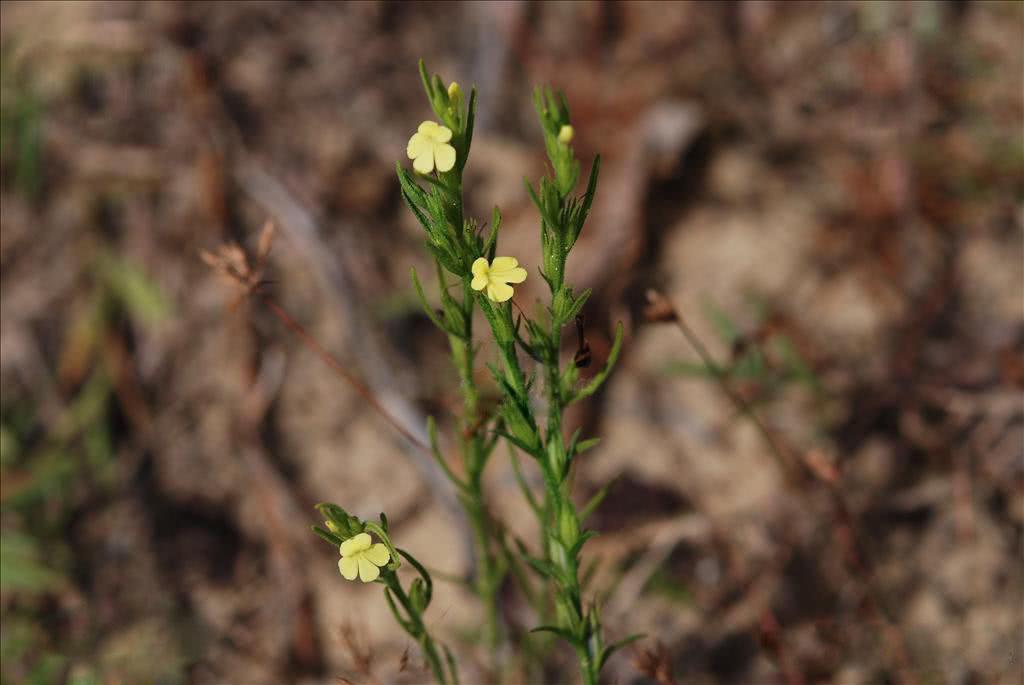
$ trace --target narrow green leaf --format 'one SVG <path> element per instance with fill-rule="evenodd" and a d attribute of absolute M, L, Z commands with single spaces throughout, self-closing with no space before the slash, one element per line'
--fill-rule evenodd
<path fill-rule="evenodd" d="M 411 267 L 410 272 L 415 290 L 422 309 L 435 326 L 449 334 L 459 336 L 458 332 L 454 331 L 445 324 L 437 315 L 433 308 L 429 305 L 416 271 L 415 267 Z"/>
<path fill-rule="evenodd" d="M 427 97 L 432 103 L 434 99 L 434 94 L 430 78 L 423 59 L 419 59 L 419 72 Z"/>
<path fill-rule="evenodd" d="M 604 666 L 607 661 L 615 652 L 628 645 L 638 640 L 645 638 L 647 634 L 639 634 L 631 635 L 604 648 L 600 656 L 599 665 L 599 670 Z"/>
<path fill-rule="evenodd" d="M 618 476 L 607 483 L 595 493 L 581 510 L 580 515 L 580 520 L 585 521 L 597 508 L 617 481 Z"/>
<path fill-rule="evenodd" d="M 728 315 L 721 309 L 709 298 L 705 298 L 702 302 L 705 316 L 709 319 L 716 329 L 721 339 L 730 345 L 736 341 L 740 336 L 738 327 Z"/>
<path fill-rule="evenodd" d="M 578 644 L 578 641 L 574 635 L 569 631 L 557 626 L 543 625 L 531 629 L 529 633 L 548 632 L 557 635 L 566 641 L 572 644 Z"/>
<path fill-rule="evenodd" d="M 442 644 L 442 648 L 444 652 L 450 675 L 452 681 L 452 685 L 459 685 L 459 681 L 457 665 L 453 655 L 447 645 Z"/>
<path fill-rule="evenodd" d="M 615 338 L 606 364 L 602 371 L 593 378 L 588 384 L 578 391 L 572 399 L 572 401 L 577 401 L 593 395 L 600 387 L 604 382 L 614 366 L 617 360 L 621 350 L 623 332 L 623 328 L 621 322 L 617 324 Z"/>
<path fill-rule="evenodd" d="M 313 532 L 335 547 L 339 547 L 343 540 L 336 534 L 318 526 L 311 526 Z"/>
<path fill-rule="evenodd" d="M 385 596 L 388 604 L 396 620 L 409 635 L 418 640 L 418 632 L 414 623 L 402 617 L 396 604 L 392 597 L 390 588 L 385 588 Z"/>
<path fill-rule="evenodd" d="M 482 254 L 489 262 L 494 260 L 496 253 L 497 243 L 502 217 L 499 207 L 495 206 L 492 211 L 491 229 L 487 239 L 483 247 Z"/>
<path fill-rule="evenodd" d="M 411 564 L 417 571 L 424 582 L 425 586 L 425 595 L 426 603 L 429 604 L 432 597 L 433 587 L 432 579 L 429 573 L 423 565 L 409 553 L 405 550 L 400 548 L 396 551 Z"/>
<path fill-rule="evenodd" d="M 541 508 L 531 491 L 529 486 L 523 474 L 521 464 L 514 450 L 509 447 L 509 455 L 516 481 L 527 502 L 531 509 L 538 518 L 541 518 Z"/>
<path fill-rule="evenodd" d="M 427 426 L 429 442 L 432 454 L 435 460 L 449 479 L 459 490 L 468 492 L 468 485 L 456 476 L 451 470 L 441 451 L 438 439 L 436 423 L 433 416 L 427 416 Z"/>
<path fill-rule="evenodd" d="M 579 554 L 586 542 L 591 539 L 598 536 L 598 532 L 591 530 L 587 530 L 582 533 L 578 539 L 568 551 L 570 558 L 576 558 Z"/>
<path fill-rule="evenodd" d="M 476 88 L 472 87 L 470 95 L 468 105 L 465 132 L 465 138 L 461 158 L 459 161 L 459 172 L 461 174 L 468 160 L 470 150 L 474 131 L 475 121 Z"/>

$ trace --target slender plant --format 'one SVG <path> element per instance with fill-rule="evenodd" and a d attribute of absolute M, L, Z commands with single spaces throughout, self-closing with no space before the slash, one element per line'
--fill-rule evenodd
<path fill-rule="evenodd" d="M 463 437 L 471 446 L 463 451 L 468 480 L 457 479 L 437 449 L 434 454 L 461 491 L 471 484 L 493 449 L 495 436 L 500 436 L 534 460 L 543 476 L 543 493 L 538 498 L 520 478 L 527 501 L 540 523 L 543 550 L 536 556 L 520 545 L 519 554 L 548 584 L 553 604 L 552 622 L 533 629 L 557 634 L 575 649 L 584 683 L 595 684 L 602 667 L 614 651 L 639 635 L 606 646 L 598 607 L 583 600 L 580 579 L 580 551 L 594 532 L 583 529 L 582 521 L 604 495 L 605 489 L 581 511 L 571 498 L 570 475 L 574 459 L 598 441 L 582 439 L 578 430 L 566 440 L 562 416 L 569 405 L 593 394 L 606 379 L 621 349 L 622 331 L 619 325 L 606 366 L 588 382 L 580 386 L 579 368 L 589 361 L 578 356 L 562 367 L 561 330 L 578 317 L 591 291 L 576 292 L 565 280 L 565 265 L 590 210 L 596 190 L 600 160 L 594 159 L 585 193 L 573 195 L 581 170 L 571 145 L 574 134 L 566 99 L 546 88 L 534 93 L 551 170 L 535 190 L 528 181 L 525 187 L 541 215 L 542 276 L 551 298 L 538 317 L 531 318 L 522 311 L 513 319 L 513 284 L 522 283 L 529 274 L 514 257 L 496 256 L 501 216 L 495 207 L 488 231 L 463 215 L 462 176 L 472 139 L 475 89 L 465 105 L 457 83 L 445 88 L 440 76 L 430 76 L 421 61 L 420 72 L 428 99 L 440 122 L 424 121 L 406 147 L 415 173 L 396 166 L 403 198 L 427 234 L 426 247 L 437 262 L 442 306 L 440 315 L 432 310 L 414 273 L 414 282 L 429 317 L 447 333 L 464 383 L 465 421 L 472 416 L 474 430 Z M 479 417 L 472 377 L 471 318 L 474 303 L 481 309 L 496 345 L 500 364 L 489 366 L 503 399 L 491 423 Z M 537 364 L 544 401 L 538 404 L 534 398 L 537 376 L 525 372 L 519 360 L 520 351 Z M 462 300 L 449 295 L 446 272 L 455 278 Z"/>
<path fill-rule="evenodd" d="M 471 586 L 482 602 L 485 614 L 483 642 L 494 658 L 502 636 L 502 623 L 499 618 L 498 593 L 508 567 L 504 547 L 499 544 L 500 532 L 487 511 L 483 487 L 483 471 L 499 439 L 491 430 L 498 419 L 483 412 L 474 369 L 475 352 L 473 322 L 476 299 L 467 279 L 449 285 L 445 272 L 459 273 L 465 253 L 483 248 L 476 234 L 476 224 L 464 218 L 462 198 L 462 175 L 472 140 L 476 90 L 472 89 L 467 103 L 458 84 L 453 82 L 446 89 L 438 77 L 432 82 L 421 61 L 421 76 L 434 112 L 442 122 L 424 121 L 409 141 L 407 152 L 417 171 L 434 184 L 433 202 L 427 200 L 428 194 L 417 187 L 408 189 L 425 202 L 435 233 L 427 245 L 435 261 L 441 309 L 437 311 L 429 304 L 415 269 L 411 270 L 412 281 L 424 311 L 434 324 L 447 335 L 452 362 L 458 374 L 463 407 L 457 422 L 463 477 L 456 475 L 441 451 L 434 418 L 428 419 L 428 433 L 432 455 L 455 487 L 458 498 L 466 513 L 474 536 L 475 574 Z M 500 215 L 495 211 L 491 229 L 495 236 L 500 222 Z M 427 215 L 418 212 L 422 222 Z M 429 176 L 436 168 L 437 176 Z"/>

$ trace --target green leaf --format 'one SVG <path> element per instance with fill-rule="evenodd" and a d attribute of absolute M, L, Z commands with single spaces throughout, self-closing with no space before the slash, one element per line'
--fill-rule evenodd
<path fill-rule="evenodd" d="M 419 574 L 424 582 L 425 586 L 425 600 L 428 605 L 432 597 L 433 588 L 433 584 L 431 576 L 424 566 L 414 557 L 404 549 L 398 548 L 397 552 L 411 564 Z"/>
<path fill-rule="evenodd" d="M 15 531 L 5 531 L 0 537 L 0 590 L 31 594 L 44 593 L 58 589 L 65 581 L 62 574 L 43 563 L 43 553 L 36 539 Z"/>
<path fill-rule="evenodd" d="M 468 485 L 456 476 L 451 470 L 440 449 L 438 438 L 436 423 L 433 416 L 427 416 L 427 424 L 428 436 L 432 455 L 445 474 L 449 479 L 460 491 L 467 492 L 469 491 Z"/>
<path fill-rule="evenodd" d="M 388 604 L 396 620 L 409 635 L 418 640 L 419 633 L 414 623 L 406 619 L 400 614 L 399 610 L 392 597 L 390 588 L 385 588 L 385 596 Z"/>
<path fill-rule="evenodd" d="M 510 447 L 508 451 L 508 457 L 512 464 L 512 472 L 515 476 L 520 491 L 536 517 L 541 519 L 541 508 L 533 494 L 530 490 L 530 486 L 523 475 L 523 469 L 515 450 Z"/>
<path fill-rule="evenodd" d="M 573 545 L 568 551 L 570 558 L 576 558 L 580 552 L 585 543 L 600 534 L 592 530 L 585 530 Z"/>
<path fill-rule="evenodd" d="M 108 253 L 102 253 L 98 256 L 96 267 L 100 278 L 132 317 L 146 323 L 156 323 L 164 319 L 170 312 L 170 306 L 158 287 L 142 270 L 125 260 Z"/>
<path fill-rule="evenodd" d="M 437 315 L 433 308 L 429 305 L 415 269 L 415 267 L 411 267 L 410 272 L 415 290 L 422 309 L 435 326 L 449 334 L 459 336 L 458 332 L 454 331 L 445 324 Z"/>
<path fill-rule="evenodd" d="M 582 509 L 580 513 L 580 520 L 585 521 L 597 508 L 605 498 L 610 490 L 618 480 L 618 477 L 611 480 L 598 490 L 590 499 Z"/>
<path fill-rule="evenodd" d="M 631 635 L 604 648 L 600 656 L 598 669 L 600 670 L 614 653 L 624 647 L 638 640 L 645 638 L 646 634 L 641 633 Z"/>
<path fill-rule="evenodd" d="M 506 431 L 496 430 L 495 432 L 507 441 L 527 454 L 538 459 L 540 458 L 534 448 L 520 440 Z"/>
<path fill-rule="evenodd" d="M 617 360 L 621 350 L 623 332 L 623 328 L 621 322 L 617 324 L 615 338 L 606 364 L 602 371 L 592 378 L 590 382 L 576 393 L 571 401 L 577 401 L 593 395 L 600 387 L 609 375 Z"/>
<path fill-rule="evenodd" d="M 490 262 L 494 260 L 496 254 L 497 240 L 502 218 L 499 208 L 495 206 L 492 211 L 491 229 L 482 251 L 482 255 Z"/>
<path fill-rule="evenodd" d="M 575 635 L 574 635 L 569 631 L 561 627 L 549 625 L 543 625 L 531 629 L 530 633 L 548 632 L 557 635 L 568 642 L 575 645 L 579 643 Z"/>
<path fill-rule="evenodd" d="M 442 648 L 444 652 L 449 671 L 452 681 L 452 685 L 459 685 L 459 679 L 457 665 L 453 655 L 447 645 L 441 644 Z"/>
<path fill-rule="evenodd" d="M 703 307 L 705 315 L 710 321 L 716 329 L 721 339 L 730 345 L 736 341 L 740 336 L 739 330 L 737 326 L 727 314 L 722 310 L 709 298 L 705 298 L 703 302 Z"/>
<path fill-rule="evenodd" d="M 596 155 L 592 164 L 587 188 L 583 196 L 583 202 L 580 211 L 579 225 L 576 229 L 570 244 L 574 243 L 578 236 L 584 222 L 589 214 L 596 191 L 601 161 L 600 155 Z"/>
<path fill-rule="evenodd" d="M 573 297 L 570 289 L 568 294 L 572 304 L 568 305 L 565 310 L 556 316 L 556 320 L 563 325 L 574 320 L 577 315 L 579 314 L 592 292 L 592 288 L 587 288 L 577 297 Z"/>
<path fill-rule="evenodd" d="M 420 76 L 427 96 L 430 101 L 433 102 L 434 94 L 429 74 L 426 68 L 424 60 L 420 59 L 418 64 Z"/>
<path fill-rule="evenodd" d="M 471 146 L 475 123 L 476 87 L 471 88 L 467 112 L 463 149 L 459 161 L 459 173 L 461 174 L 467 162 Z"/>
<path fill-rule="evenodd" d="M 322 538 L 327 542 L 335 547 L 339 547 L 343 541 L 341 537 L 325 529 L 318 526 L 311 526 L 312 531 Z"/>

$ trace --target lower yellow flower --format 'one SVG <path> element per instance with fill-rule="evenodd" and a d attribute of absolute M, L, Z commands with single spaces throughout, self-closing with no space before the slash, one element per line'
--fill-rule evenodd
<path fill-rule="evenodd" d="M 340 544 L 341 558 L 338 565 L 342 576 L 348 580 L 354 580 L 357 574 L 362 582 L 367 583 L 374 581 L 380 576 L 380 567 L 385 566 L 391 558 L 388 548 L 382 543 L 371 544 L 372 540 L 368 533 L 360 533 Z"/>
<path fill-rule="evenodd" d="M 527 271 L 519 266 L 517 259 L 508 256 L 495 258 L 489 265 L 484 257 L 476 259 L 471 268 L 474 277 L 471 282 L 471 287 L 478 291 L 486 289 L 487 297 L 497 302 L 504 302 L 512 298 L 514 291 L 508 283 L 522 283 L 527 277 Z"/>

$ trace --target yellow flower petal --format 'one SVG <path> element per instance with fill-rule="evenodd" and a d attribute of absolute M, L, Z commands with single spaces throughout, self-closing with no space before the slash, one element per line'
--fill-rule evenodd
<path fill-rule="evenodd" d="M 471 282 L 471 288 L 478 291 L 482 290 L 488 285 L 489 281 L 487 275 L 480 275 L 474 277 Z"/>
<path fill-rule="evenodd" d="M 506 284 L 492 281 L 488 286 L 487 290 L 487 294 L 490 299 L 497 302 L 504 302 L 512 298 L 514 291 L 512 287 Z"/>
<path fill-rule="evenodd" d="M 359 557 L 358 562 L 358 572 L 360 580 L 365 583 L 371 582 L 377 579 L 380 574 L 379 568 L 373 564 L 364 555 Z"/>
<path fill-rule="evenodd" d="M 439 125 L 433 136 L 434 140 L 439 143 L 448 143 L 451 139 L 453 134 L 451 130 L 443 125 Z"/>
<path fill-rule="evenodd" d="M 474 276 L 486 276 L 489 269 L 487 259 L 481 256 L 474 261 L 471 267 L 471 271 Z"/>
<path fill-rule="evenodd" d="M 354 580 L 358 573 L 358 563 L 356 559 L 351 557 L 344 557 L 339 560 L 339 569 L 343 577 L 348 580 Z"/>
<path fill-rule="evenodd" d="M 388 548 L 382 543 L 376 543 L 371 548 L 364 552 L 363 556 L 377 566 L 383 566 L 387 564 L 391 558 Z"/>
<path fill-rule="evenodd" d="M 456 154 L 455 149 L 450 145 L 442 144 L 440 145 L 435 145 L 433 151 L 438 171 L 443 172 L 449 171 L 454 167 L 456 159 Z M 449 130 L 448 139 L 452 136 Z M 449 129 L 442 129 L 447 131 Z"/>
<path fill-rule="evenodd" d="M 434 161 L 433 146 L 414 160 L 413 166 L 416 171 L 422 174 L 428 174 L 434 169 Z"/>
<path fill-rule="evenodd" d="M 439 126 L 436 122 L 430 121 L 424 121 L 419 125 L 418 130 L 419 133 L 424 134 L 432 138 L 436 136 Z"/>
<path fill-rule="evenodd" d="M 491 264 L 490 269 L 492 273 L 504 272 L 512 269 L 518 266 L 518 261 L 515 257 L 504 256 L 502 257 L 496 257 Z"/>
<path fill-rule="evenodd" d="M 527 278 L 528 272 L 523 268 L 517 267 L 501 274 L 499 278 L 507 283 L 521 283 Z"/>
<path fill-rule="evenodd" d="M 340 548 L 340 552 L 343 557 L 351 557 L 367 549 L 371 546 L 372 540 L 369 534 L 365 533 L 360 533 L 355 536 L 341 543 Z"/>
<path fill-rule="evenodd" d="M 433 143 L 429 137 L 422 133 L 416 133 L 410 139 L 407 145 L 407 155 L 409 159 L 415 159 L 420 156 L 429 152 L 433 149 Z"/>

